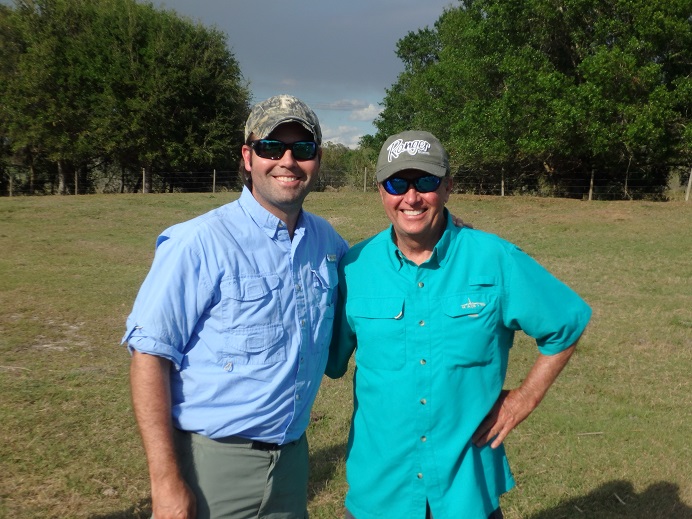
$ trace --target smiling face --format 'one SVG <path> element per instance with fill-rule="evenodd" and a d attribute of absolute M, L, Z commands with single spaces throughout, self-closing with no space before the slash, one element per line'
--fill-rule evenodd
<path fill-rule="evenodd" d="M 282 157 L 278 159 L 266 159 L 258 156 L 250 146 L 245 145 L 241 148 L 246 170 L 251 172 L 251 192 L 260 205 L 286 223 L 291 229 L 294 225 L 305 198 L 312 188 L 316 180 L 319 169 L 321 149 L 314 159 L 296 161 L 291 150 L 287 149 Z M 281 125 L 274 130 L 269 137 L 288 144 L 300 141 L 313 140 L 312 134 L 298 123 L 287 123 Z"/>
<path fill-rule="evenodd" d="M 449 176 L 443 178 L 441 183 L 437 190 L 429 193 L 418 193 L 411 184 L 405 193 L 401 195 L 391 195 L 379 183 L 379 190 L 386 214 L 392 223 L 398 246 L 409 259 L 414 259 L 407 254 L 407 250 L 423 250 L 431 252 L 437 242 L 441 236 L 446 224 L 444 216 L 444 207 L 449 198 L 452 188 L 452 180 Z M 393 175 L 404 179 L 412 180 L 429 174 L 418 170 L 404 170 Z"/>

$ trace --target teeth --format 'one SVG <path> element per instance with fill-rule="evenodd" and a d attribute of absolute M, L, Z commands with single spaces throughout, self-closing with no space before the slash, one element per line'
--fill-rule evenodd
<path fill-rule="evenodd" d="M 421 214 L 425 211 L 422 210 L 403 210 L 403 212 L 405 215 L 414 216 Z"/>
<path fill-rule="evenodd" d="M 278 177 L 273 177 L 282 182 L 291 182 L 297 180 L 296 177 L 286 176 L 276 176 Z"/>

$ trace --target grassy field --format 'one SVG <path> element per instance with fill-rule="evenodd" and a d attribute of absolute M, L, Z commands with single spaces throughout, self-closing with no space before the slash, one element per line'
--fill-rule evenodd
<path fill-rule="evenodd" d="M 478 227 L 516 242 L 581 294 L 594 308 L 593 320 L 574 357 L 541 406 L 505 443 L 519 486 L 502 499 L 506 519 L 617 518 L 651 519 L 692 518 L 692 203 L 592 202 L 514 197 L 498 198 L 453 195 L 448 207 Z M 0 198 L 0 518 L 143 518 L 149 515 L 147 471 L 129 400 L 128 354 L 118 346 L 131 305 L 153 257 L 155 236 L 167 226 L 237 198 L 237 193 L 219 194 Z M 310 510 L 312 519 L 341 517 L 344 491 L 344 452 L 351 402 L 350 378 L 325 380 L 314 410 L 310 433 L 312 460 Z M 352 244 L 382 229 L 387 223 L 375 193 L 314 193 L 305 206 L 329 220 Z M 535 345 L 519 336 L 510 361 L 509 387 L 518 383 L 534 359 Z"/>

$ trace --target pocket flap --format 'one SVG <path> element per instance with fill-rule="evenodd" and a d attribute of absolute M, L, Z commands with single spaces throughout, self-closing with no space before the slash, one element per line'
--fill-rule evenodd
<path fill-rule="evenodd" d="M 468 285 L 472 286 L 495 286 L 498 284 L 497 279 L 493 276 L 476 276 L 469 279 Z"/>
<path fill-rule="evenodd" d="M 267 276 L 248 278 L 232 278 L 230 281 L 231 286 L 230 297 L 238 300 L 247 301 L 251 301 L 263 298 L 279 286 L 279 279 L 278 275 L 267 275 Z"/>
<path fill-rule="evenodd" d="M 337 270 L 336 263 L 325 263 L 317 268 L 313 268 L 311 269 L 315 276 L 319 281 L 322 286 L 326 288 L 335 288 L 338 283 L 338 275 Z"/>
<path fill-rule="evenodd" d="M 400 319 L 403 317 L 404 305 L 404 299 L 400 297 L 364 298 L 354 297 L 352 298 L 347 298 L 347 304 L 349 307 L 348 313 L 355 317 L 378 319 Z"/>

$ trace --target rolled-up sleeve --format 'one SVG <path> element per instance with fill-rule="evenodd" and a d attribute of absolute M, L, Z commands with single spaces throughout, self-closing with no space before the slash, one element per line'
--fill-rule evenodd
<path fill-rule="evenodd" d="M 207 309 L 213 296 L 213 291 L 204 267 L 204 262 L 194 246 L 182 240 L 159 238 L 155 257 L 150 270 L 139 291 L 131 313 L 127 319 L 126 330 L 121 343 L 127 344 L 128 349 L 163 357 L 170 360 L 179 370 L 182 364 L 186 347 L 198 322 Z"/>

